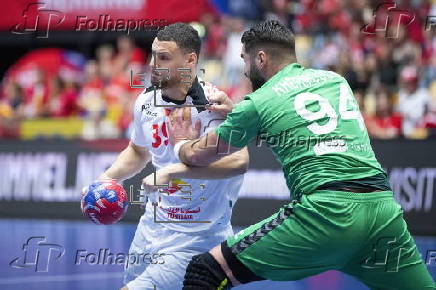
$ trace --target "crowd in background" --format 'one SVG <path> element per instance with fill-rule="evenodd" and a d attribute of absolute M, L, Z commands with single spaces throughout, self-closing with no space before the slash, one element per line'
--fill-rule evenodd
<path fill-rule="evenodd" d="M 24 120 L 33 120 L 37 118 L 55 118 L 76 117 L 81 118 L 84 122 L 82 137 L 86 139 L 111 138 L 121 137 L 128 128 L 131 121 L 130 111 L 137 95 L 141 92 L 141 88 L 132 88 L 130 84 L 130 76 L 132 72 L 141 72 L 147 61 L 146 53 L 141 49 L 135 46 L 131 38 L 124 36 L 118 39 L 115 48 L 108 44 L 104 44 L 97 48 L 94 59 L 87 60 L 79 77 L 72 73 L 60 73 L 56 76 L 48 77 L 41 68 L 36 68 L 36 74 L 29 74 L 29 78 L 33 78 L 33 84 L 25 88 L 20 86 L 17 81 L 3 79 L 2 96 L 0 100 L 0 136 L 7 137 L 18 137 L 18 125 Z"/>
<path fill-rule="evenodd" d="M 251 91 L 250 82 L 243 75 L 243 64 L 240 58 L 241 36 L 246 28 L 263 19 L 276 19 L 292 27 L 296 34 L 297 56 L 300 63 L 307 67 L 332 70 L 344 76 L 348 81 L 358 101 L 370 135 L 374 138 L 387 139 L 404 137 L 422 139 L 436 135 L 436 25 L 426 29 L 428 16 L 436 15 L 436 2 L 423 0 L 395 1 L 397 5 L 393 10 L 384 6 L 377 8 L 378 1 L 346 0 L 307 0 L 299 1 L 277 0 L 255 0 L 247 1 L 229 1 L 229 13 L 218 15 L 205 14 L 194 26 L 198 29 L 203 42 L 199 76 L 225 90 L 236 103 Z M 79 79 L 63 75 L 48 79 L 40 70 L 31 88 L 24 89 L 14 82 L 3 79 L 0 101 L 0 137 L 16 137 L 20 121 L 35 118 L 53 118 L 77 116 L 85 121 L 82 137 L 87 139 L 128 137 L 133 103 L 141 88 L 131 88 L 131 76 L 142 72 L 143 85 L 147 87 L 150 69 L 147 63 L 150 58 L 144 48 L 135 47 L 134 40 L 124 36 L 119 38 L 115 46 L 104 44 L 97 49 L 95 59 L 88 60 Z M 390 25 L 384 30 L 379 28 L 388 17 L 395 25 Z"/>

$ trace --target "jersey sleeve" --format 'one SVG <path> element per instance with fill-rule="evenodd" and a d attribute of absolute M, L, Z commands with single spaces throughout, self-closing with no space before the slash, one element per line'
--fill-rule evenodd
<path fill-rule="evenodd" d="M 214 131 L 217 135 L 232 146 L 237 147 L 244 147 L 258 134 L 259 130 L 260 119 L 256 109 L 253 103 L 250 99 L 245 99 L 236 105 L 236 107 L 228 114 L 226 120 Z"/>
<path fill-rule="evenodd" d="M 142 128 L 143 124 L 141 124 L 141 102 L 142 98 L 140 97 L 139 96 L 135 103 L 134 107 L 133 118 L 133 128 L 131 136 L 131 141 L 136 145 L 142 147 L 147 147 L 147 141 Z"/>

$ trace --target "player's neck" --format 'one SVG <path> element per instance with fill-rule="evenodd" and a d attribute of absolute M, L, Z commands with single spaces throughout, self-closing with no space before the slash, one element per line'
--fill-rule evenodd
<path fill-rule="evenodd" d="M 183 83 L 182 81 L 182 83 L 178 85 L 173 87 L 165 88 L 162 90 L 163 94 L 169 98 L 169 99 L 179 101 L 184 101 L 188 92 L 192 85 L 192 83 Z"/>
<path fill-rule="evenodd" d="M 275 65 L 267 72 L 266 73 L 266 77 L 267 81 L 269 79 L 280 71 L 285 67 L 289 65 L 290 64 L 295 63 L 297 62 L 296 58 L 290 58 L 286 60 L 279 63 Z"/>

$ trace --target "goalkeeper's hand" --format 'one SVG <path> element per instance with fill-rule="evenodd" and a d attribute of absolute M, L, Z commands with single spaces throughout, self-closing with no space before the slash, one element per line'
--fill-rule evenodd
<path fill-rule="evenodd" d="M 231 100 L 227 95 L 227 94 L 217 89 L 216 88 L 208 97 L 210 105 L 207 106 L 207 110 L 214 111 L 218 113 L 224 117 L 226 117 L 229 112 L 231 112 L 234 106 L 233 102 Z"/>

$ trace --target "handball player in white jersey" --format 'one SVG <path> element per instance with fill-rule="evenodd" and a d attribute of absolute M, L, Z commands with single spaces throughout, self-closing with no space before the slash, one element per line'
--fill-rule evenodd
<path fill-rule="evenodd" d="M 219 110 L 219 105 L 206 106 L 219 91 L 210 84 L 197 79 L 197 64 L 201 44 L 197 31 L 187 24 L 175 23 L 159 31 L 152 45 L 152 87 L 143 91 L 136 100 L 134 111 L 134 129 L 128 146 L 121 153 L 109 169 L 101 175 L 99 179 L 113 179 L 121 181 L 137 174 L 151 161 L 156 169 L 156 184 L 170 184 L 164 192 L 158 192 L 154 186 L 154 173 L 142 180 L 148 196 L 144 214 L 140 219 L 136 232 L 129 251 L 129 258 L 126 264 L 123 290 L 153 289 L 164 290 L 182 289 L 185 270 L 191 257 L 206 251 L 220 243 L 233 233 L 230 221 L 232 210 L 243 180 L 243 175 L 248 165 L 248 152 L 246 148 L 227 156 L 205 168 L 188 167 L 180 162 L 174 152 L 174 148 L 169 139 L 167 129 L 168 115 L 176 105 L 191 106 L 191 114 L 197 128 L 201 127 L 200 134 L 203 135 L 217 127 L 225 119 L 213 110 Z"/>

